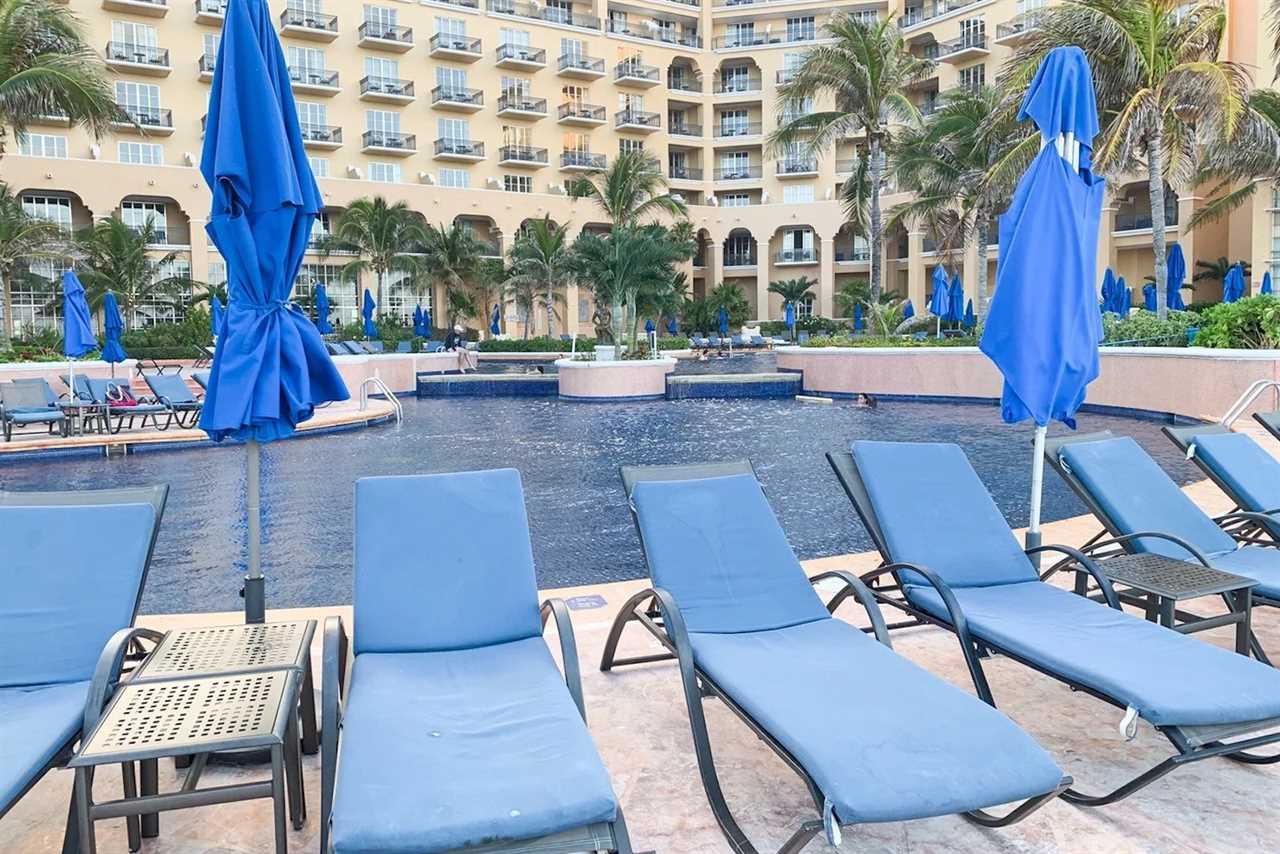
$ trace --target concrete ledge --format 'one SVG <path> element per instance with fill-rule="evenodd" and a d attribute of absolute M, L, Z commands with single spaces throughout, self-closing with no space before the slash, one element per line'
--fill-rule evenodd
<path fill-rule="evenodd" d="M 571 399 L 632 399 L 661 398 L 666 396 L 666 376 L 676 368 L 677 360 L 669 356 L 657 359 L 606 361 L 602 362 L 561 359 L 555 362 L 560 396 Z"/>
<path fill-rule="evenodd" d="M 668 376 L 666 383 L 666 398 L 671 399 L 718 398 L 760 398 L 793 397 L 802 391 L 802 379 L 800 374 L 793 372 L 778 373 L 746 374 L 715 374 Z"/>

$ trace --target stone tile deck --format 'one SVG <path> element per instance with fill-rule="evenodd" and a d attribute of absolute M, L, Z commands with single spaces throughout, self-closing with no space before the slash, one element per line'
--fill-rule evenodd
<path fill-rule="evenodd" d="M 1187 766 L 1118 805 L 1088 811 L 1057 800 L 1021 824 L 1001 830 L 981 830 L 956 817 L 860 827 L 846 834 L 840 851 L 863 854 L 985 852 L 1005 854 L 1171 854 L 1178 852 L 1273 852 L 1280 848 L 1280 770 L 1213 760 Z M 668 854 L 719 854 L 728 850 L 712 818 L 701 790 L 678 680 L 671 664 L 654 664 L 603 674 L 597 669 L 604 638 L 618 606 L 642 585 L 641 581 L 553 591 L 558 596 L 597 594 L 606 600 L 605 608 L 573 612 L 591 728 L 624 806 L 636 848 Z M 1117 732 L 1120 711 L 999 657 L 985 664 L 997 700 L 1006 714 L 1034 735 L 1082 787 L 1095 792 L 1118 784 L 1171 755 L 1166 741 L 1144 723 L 1135 742 L 1125 744 Z M 814 815 L 805 790 L 797 778 L 724 708 L 707 703 L 712 742 L 727 797 L 746 832 L 764 854 L 775 850 L 799 822 Z M 269 801 L 162 814 L 160 838 L 143 844 L 146 854 L 266 854 L 271 850 Z M 58 853 L 71 778 L 67 771 L 52 772 L 0 822 L 0 852 Z M 964 690 L 972 690 L 953 636 L 932 627 L 894 633 L 896 650 Z M 318 757 L 308 757 L 305 769 L 310 818 L 303 832 L 290 832 L 290 852 L 318 851 Z M 1090 518 L 1076 518 L 1045 526 L 1045 541 L 1079 545 L 1097 530 Z M 1261 609 L 1254 624 L 1265 647 L 1280 653 L 1280 611 Z M 238 614 L 145 617 L 140 622 L 155 627 L 237 621 Z M 860 570 L 875 567 L 875 556 L 864 554 L 809 561 L 809 571 L 838 567 Z M 125 852 L 123 821 L 99 823 L 99 852 Z M 1209 483 L 1188 486 L 1188 492 L 1209 512 L 1226 512 L 1228 503 Z M 341 615 L 349 621 L 349 607 L 273 612 L 276 617 Z M 217 767 L 206 774 L 205 784 L 223 783 L 248 772 Z M 118 774 L 108 769 L 98 777 L 102 793 L 119 791 Z M 1233 637 L 1228 629 L 1196 636 L 1229 649 Z M 637 629 L 624 640 L 624 649 L 650 645 Z M 162 788 L 177 779 L 170 763 L 161 763 Z M 834 850 L 819 838 L 804 851 L 808 854 Z M 850 603 L 839 616 L 858 622 L 858 607 Z M 867 702 L 875 702 L 875 686 L 867 686 Z"/>

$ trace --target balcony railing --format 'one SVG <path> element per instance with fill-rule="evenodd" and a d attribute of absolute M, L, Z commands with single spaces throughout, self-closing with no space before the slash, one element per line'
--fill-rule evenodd
<path fill-rule="evenodd" d="M 702 93 L 702 88 L 701 83 L 691 75 L 677 74 L 668 73 L 667 78 L 667 86 L 668 90 L 695 93 Z"/>
<path fill-rule="evenodd" d="M 762 170 L 760 166 L 741 166 L 737 167 L 721 167 L 714 170 L 713 176 L 715 181 L 731 181 L 761 179 L 762 175 Z"/>
<path fill-rule="evenodd" d="M 668 177 L 672 180 L 682 180 L 701 181 L 703 178 L 703 170 L 700 168 L 684 166 L 670 165 L 668 171 Z"/>
<path fill-rule="evenodd" d="M 659 27 L 655 24 L 647 27 L 642 27 L 638 24 L 608 18 L 607 29 L 610 33 L 686 47 L 697 48 L 702 47 L 702 40 L 695 32 L 681 31 Z"/>
<path fill-rule="evenodd" d="M 808 42 L 817 40 L 817 30 L 799 30 L 777 34 L 750 32 L 752 33 L 736 33 L 718 37 L 713 40 L 713 49 L 728 49 L 768 45 L 775 45 Z"/>
<path fill-rule="evenodd" d="M 435 2 L 439 2 L 463 8 L 472 9 L 479 9 L 479 0 L 435 0 Z"/>
<path fill-rule="evenodd" d="M 297 27 L 337 34 L 338 30 L 338 17 L 334 15 L 328 15 L 297 8 L 287 8 L 282 11 L 279 19 L 281 27 Z"/>
<path fill-rule="evenodd" d="M 412 134 L 371 130 L 363 133 L 362 138 L 362 146 L 366 148 L 372 148 L 393 149 L 407 151 L 416 151 L 416 136 Z"/>
<path fill-rule="evenodd" d="M 1118 232 L 1123 231 L 1148 230 L 1153 229 L 1153 220 L 1150 211 L 1141 211 L 1125 212 L 1121 211 L 1116 214 L 1115 218 L 1114 231 Z M 1178 211 L 1176 204 L 1166 209 L 1165 218 L 1165 227 L 1174 227 L 1178 225 Z"/>
<path fill-rule="evenodd" d="M 289 76 L 291 81 L 296 84 L 329 88 L 339 88 L 339 72 L 295 66 L 289 66 Z"/>
<path fill-rule="evenodd" d="M 637 126 L 656 129 L 661 127 L 661 117 L 659 113 L 627 109 L 615 112 L 615 128 L 626 126 Z"/>
<path fill-rule="evenodd" d="M 796 76 L 798 70 L 793 68 L 788 69 L 783 69 L 776 72 L 776 81 L 777 85 L 785 85 L 791 82 Z"/>
<path fill-rule="evenodd" d="M 596 105 L 577 102 L 566 102 L 558 106 L 558 119 L 564 119 L 569 118 L 603 123 L 606 119 L 606 108 L 601 105 Z"/>
<path fill-rule="evenodd" d="M 762 124 L 758 122 L 741 122 L 737 123 L 716 125 L 713 135 L 717 138 L 730 138 L 756 136 L 762 134 Z"/>
<path fill-rule="evenodd" d="M 778 251 L 774 257 L 775 263 L 813 263 L 818 261 L 818 251 L 814 248 L 799 248 L 797 249 L 787 249 Z"/>
<path fill-rule="evenodd" d="M 546 65 L 546 50 L 523 45 L 505 43 L 498 46 L 496 50 L 496 57 L 499 62 L 506 60 L 532 64 Z"/>
<path fill-rule="evenodd" d="M 948 42 L 938 43 L 936 58 L 940 59 L 970 50 L 987 50 L 988 46 L 985 33 L 973 33 Z"/>
<path fill-rule="evenodd" d="M 835 261 L 852 263 L 857 262 L 868 262 L 871 257 L 869 246 L 865 245 L 854 244 L 851 249 L 840 248 L 836 248 L 835 253 Z"/>
<path fill-rule="evenodd" d="M 625 61 L 615 65 L 615 80 L 622 80 L 626 79 L 650 81 L 656 84 L 659 80 L 659 68 L 632 61 Z"/>
<path fill-rule="evenodd" d="M 509 93 L 500 96 L 497 102 L 497 109 L 499 113 L 506 111 L 513 111 L 525 113 L 535 113 L 541 115 L 547 115 L 547 98 L 535 98 L 527 95 L 516 93 Z"/>
<path fill-rule="evenodd" d="M 725 267 L 742 267 L 755 266 L 757 262 L 755 253 L 751 251 L 734 251 L 726 250 L 723 255 L 723 262 Z"/>
<path fill-rule="evenodd" d="M 132 107 L 120 105 L 119 109 L 125 117 L 124 124 L 135 123 L 143 127 L 166 128 L 173 128 L 172 110 L 167 109 Z"/>
<path fill-rule="evenodd" d="M 465 36 L 437 33 L 430 38 L 429 47 L 430 51 L 443 50 L 479 55 L 482 51 L 482 43 L 480 38 L 470 38 Z"/>
<path fill-rule="evenodd" d="M 124 62 L 161 68 L 169 68 L 169 50 L 165 48 L 112 41 L 106 44 L 105 55 L 109 61 Z"/>
<path fill-rule="evenodd" d="M 1018 37 L 1035 30 L 1039 28 L 1043 10 L 1031 10 L 1016 17 L 1008 22 L 997 25 L 996 34 L 996 40 L 1000 42 Z"/>
<path fill-rule="evenodd" d="M 200 74 L 213 74 L 216 69 L 216 55 L 212 54 L 202 54 L 198 62 L 198 66 Z"/>
<path fill-rule="evenodd" d="M 782 176 L 806 174 L 816 172 L 818 167 L 816 159 L 785 159 L 777 161 L 776 165 L 777 175 Z"/>
<path fill-rule="evenodd" d="M 682 122 L 670 122 L 669 135 L 695 137 L 703 137 L 703 126 L 699 124 L 694 124 L 681 121 Z"/>
<path fill-rule="evenodd" d="M 597 170 L 606 169 L 607 161 L 606 155 L 580 151 L 564 151 L 560 160 L 560 168 L 579 168 Z"/>
<path fill-rule="evenodd" d="M 605 63 L 603 59 L 580 54 L 569 53 L 561 55 L 558 60 L 558 70 L 563 71 L 575 70 L 603 75 L 605 71 Z"/>
<path fill-rule="evenodd" d="M 484 102 L 483 90 L 477 89 L 453 88 L 438 86 L 431 90 L 432 104 L 444 102 L 458 104 L 464 104 L 479 107 L 483 106 Z"/>
<path fill-rule="evenodd" d="M 898 21 L 900 27 L 910 27 L 976 3 L 979 0 L 937 0 L 937 2 L 930 2 L 917 5 L 906 6 Z"/>
<path fill-rule="evenodd" d="M 342 128 L 338 126 L 316 125 L 303 124 L 300 129 L 303 142 L 313 142 L 340 145 L 342 141 Z"/>
<path fill-rule="evenodd" d="M 414 82 L 410 80 L 372 76 L 366 76 L 360 80 L 360 94 L 372 93 L 404 98 L 414 98 Z"/>
<path fill-rule="evenodd" d="M 499 160 L 523 163 L 548 164 L 548 151 L 544 148 L 516 145 L 507 145 L 499 148 Z"/>
<path fill-rule="evenodd" d="M 509 15 L 588 29 L 600 29 L 600 19 L 588 14 L 580 14 L 576 10 L 544 6 L 524 0 L 488 0 L 487 8 L 492 13 Z"/>
<path fill-rule="evenodd" d="M 436 139 L 434 146 L 434 154 L 449 154 L 480 158 L 484 158 L 484 142 L 449 138 Z"/>
<path fill-rule="evenodd" d="M 226 0 L 195 0 L 195 7 L 197 16 L 216 17 L 225 17 L 226 4 Z"/>
<path fill-rule="evenodd" d="M 412 45 L 414 41 L 412 28 L 403 26 L 386 24 L 366 20 L 358 29 L 358 35 L 360 39 L 368 39 L 398 43 L 404 45 Z"/>

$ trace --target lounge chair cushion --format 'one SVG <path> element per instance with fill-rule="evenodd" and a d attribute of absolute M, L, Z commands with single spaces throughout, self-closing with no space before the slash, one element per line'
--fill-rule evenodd
<path fill-rule="evenodd" d="M 82 727 L 89 684 L 86 680 L 66 683 L 28 687 L 8 687 L 0 689 L 0 778 L 0 813 L 17 798 Z"/>
<path fill-rule="evenodd" d="M 354 607 L 356 652 L 418 652 L 467 648 L 541 636 L 541 623 L 529 531 L 520 477 L 514 468 L 449 474 L 366 478 L 356 481 Z"/>
<path fill-rule="evenodd" d="M 1253 588 L 1254 593 L 1275 600 L 1280 600 L 1280 550 L 1272 547 L 1246 545 L 1234 551 L 1210 555 L 1209 562 L 1216 568 L 1256 580 L 1259 584 Z"/>
<path fill-rule="evenodd" d="M 616 818 L 617 804 L 607 775 L 587 729 L 542 638 L 538 637 L 478 649 L 428 653 L 362 654 L 355 658 L 342 734 L 332 822 L 335 854 L 431 854 L 494 841 L 527 839 Z"/>
<path fill-rule="evenodd" d="M 672 593 L 691 632 L 751 632 L 785 627 L 828 617 L 827 611 L 812 588 L 767 501 L 759 482 L 749 474 L 688 480 L 644 481 L 635 484 L 632 496 L 653 582 Z"/>
<path fill-rule="evenodd" d="M 175 374 L 156 375 L 147 375 L 146 380 L 153 394 L 164 398 L 171 404 L 178 407 L 187 406 L 199 406 L 199 402 L 194 395 L 184 379 L 180 376 Z"/>
<path fill-rule="evenodd" d="M 5 419 L 17 424 L 46 423 L 53 423 L 63 420 L 64 415 L 61 411 L 44 408 L 33 408 L 29 409 L 6 410 Z"/>
<path fill-rule="evenodd" d="M 1248 436 L 1240 433 L 1221 433 L 1195 436 L 1192 443 L 1194 453 L 1230 486 L 1234 494 L 1242 499 L 1245 509 L 1262 512 L 1280 509 L 1280 462 Z"/>
<path fill-rule="evenodd" d="M 690 635 L 698 665 L 796 758 L 815 781 L 843 823 L 897 821 L 956 813 L 1010 802 L 1049 792 L 1059 784 L 1063 772 L 1033 739 L 996 709 L 925 671 L 847 623 L 831 618 L 786 628 L 755 633 Z"/>
<path fill-rule="evenodd" d="M 868 494 L 876 510 L 878 523 L 894 561 L 915 563 L 938 574 L 950 587 L 963 587 L 1010 583 L 1037 579 L 1035 569 L 1019 545 L 1008 524 L 962 450 L 956 444 L 855 441 L 851 451 Z M 906 572 L 903 576 L 924 583 L 917 573 Z M 938 536 L 936 532 L 953 532 L 955 536 Z"/>
<path fill-rule="evenodd" d="M 154 510 L 148 503 L 90 506 L 0 506 L 0 531 L 3 537 L 3 557 L 0 562 L 0 648 L 0 688 L 81 681 L 90 679 L 102 649 L 115 632 L 131 625 L 151 541 Z"/>
<path fill-rule="evenodd" d="M 1146 531 L 1167 533 L 1185 540 L 1207 554 L 1234 550 L 1234 540 L 1211 520 L 1132 438 L 1125 436 L 1085 442 L 1070 443 L 1062 447 L 1060 454 L 1072 473 L 1088 491 L 1107 518 L 1122 534 Z M 1167 540 L 1141 537 L 1134 545 L 1136 550 L 1185 559 L 1189 557 L 1185 549 Z"/>
<path fill-rule="evenodd" d="M 1039 581 L 1016 584 L 953 590 L 972 633 L 1059 677 L 1093 689 L 1136 709 L 1152 725 L 1189 726 L 1239 723 L 1280 716 L 1280 672 L 1261 663 Z M 911 601 L 935 616 L 946 619 L 946 609 L 934 589 L 910 587 L 907 592 Z"/>

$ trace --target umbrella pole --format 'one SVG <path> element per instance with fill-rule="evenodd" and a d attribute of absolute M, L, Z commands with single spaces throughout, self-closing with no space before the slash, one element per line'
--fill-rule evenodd
<path fill-rule="evenodd" d="M 249 624 L 265 622 L 265 593 L 261 565 L 260 467 L 261 457 L 260 445 L 254 438 L 246 443 L 247 464 L 248 573 L 244 582 L 245 620 Z"/>
<path fill-rule="evenodd" d="M 1045 426 L 1037 426 L 1034 434 L 1032 480 L 1029 527 L 1026 533 L 1025 544 L 1027 549 L 1038 548 L 1042 543 L 1041 528 L 1041 515 L 1044 463 L 1044 452 L 1047 429 Z M 1034 566 L 1039 568 L 1040 562 L 1038 554 L 1031 557 Z"/>

